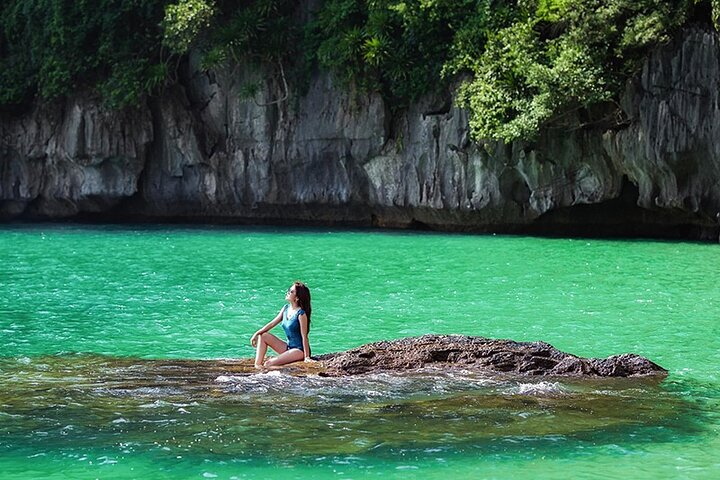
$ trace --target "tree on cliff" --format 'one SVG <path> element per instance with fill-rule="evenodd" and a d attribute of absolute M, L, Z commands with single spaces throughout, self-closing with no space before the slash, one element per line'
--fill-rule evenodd
<path fill-rule="evenodd" d="M 381 93 L 392 109 L 402 109 L 429 92 L 456 87 L 456 99 L 469 110 L 472 133 L 476 139 L 530 139 L 548 125 L 563 128 L 564 120 L 572 112 L 590 112 L 586 121 L 623 122 L 614 106 L 625 81 L 637 71 L 641 59 L 654 47 L 671 39 L 675 31 L 692 20 L 718 25 L 720 0 L 330 0 L 304 3 L 288 0 L 6 0 L 0 8 L 0 106 L 25 106 L 36 97 L 51 99 L 78 89 L 95 89 L 113 109 L 140 103 L 146 96 L 158 93 L 164 84 L 177 81 L 177 65 L 192 51 L 200 54 L 204 69 L 256 62 L 288 93 L 286 73 L 298 90 L 314 69 L 327 69 L 350 88 Z"/>

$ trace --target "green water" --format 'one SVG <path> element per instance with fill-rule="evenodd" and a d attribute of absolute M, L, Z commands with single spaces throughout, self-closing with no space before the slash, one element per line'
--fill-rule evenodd
<path fill-rule="evenodd" d="M 468 476 L 475 478 L 618 478 L 716 478 L 720 473 L 720 325 L 719 246 L 706 244 L 284 229 L 39 226 L 7 226 L 0 231 L 0 478 L 442 478 Z M 313 323 L 310 339 L 314 354 L 343 350 L 366 342 L 430 333 L 455 333 L 529 341 L 542 340 L 577 355 L 602 357 L 627 351 L 647 356 L 671 371 L 665 382 L 630 380 L 580 382 L 554 379 L 489 378 L 474 372 L 425 371 L 403 376 L 385 375 L 340 379 L 275 372 L 248 376 L 246 364 L 228 360 L 252 356 L 248 337 L 281 309 L 286 288 L 295 278 L 307 282 L 313 293 Z"/>

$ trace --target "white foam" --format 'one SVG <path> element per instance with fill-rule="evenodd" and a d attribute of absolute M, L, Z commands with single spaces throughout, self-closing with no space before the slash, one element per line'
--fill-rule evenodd
<path fill-rule="evenodd" d="M 529 384 L 520 388 L 516 382 L 499 381 L 474 371 L 457 371 L 449 372 L 443 369 L 429 368 L 409 372 L 391 373 L 385 372 L 362 375 L 341 377 L 323 377 L 315 375 L 295 376 L 279 370 L 254 374 L 228 375 L 220 375 L 214 380 L 231 393 L 244 393 L 252 395 L 260 393 L 278 393 L 302 396 L 316 396 L 330 399 L 330 401 L 378 401 L 423 396 L 433 396 L 499 388 L 503 389 L 514 388 L 514 393 L 530 394 L 533 389 L 541 392 L 553 390 L 546 385 Z"/>
<path fill-rule="evenodd" d="M 564 394 L 568 392 L 557 382 L 546 382 L 542 381 L 537 383 L 521 383 L 512 388 L 512 393 L 523 395 L 536 395 L 559 394 Z"/>

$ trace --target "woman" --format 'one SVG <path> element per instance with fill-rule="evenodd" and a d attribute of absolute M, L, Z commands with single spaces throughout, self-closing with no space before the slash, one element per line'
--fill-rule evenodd
<path fill-rule="evenodd" d="M 251 345 L 256 348 L 255 368 L 284 365 L 303 359 L 307 362 L 311 362 L 308 336 L 311 313 L 311 301 L 310 292 L 307 286 L 301 282 L 297 281 L 287 290 L 286 297 L 288 304 L 284 306 L 275 318 L 255 333 L 251 338 Z M 268 332 L 273 328 L 281 323 L 288 339 L 287 343 Z M 278 356 L 264 361 L 268 346 L 278 353 Z"/>

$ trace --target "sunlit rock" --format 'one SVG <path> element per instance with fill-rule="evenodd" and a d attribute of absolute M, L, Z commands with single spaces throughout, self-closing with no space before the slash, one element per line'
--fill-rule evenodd
<path fill-rule="evenodd" d="M 95 215 L 99 219 L 186 219 L 365 225 L 470 231 L 675 237 L 717 239 L 720 228 L 720 44 L 717 33 L 692 26 L 671 42 L 653 51 L 621 96 L 620 109 L 610 106 L 565 115 L 563 123 L 544 130 L 534 142 L 479 144 L 470 140 L 467 112 L 455 105 L 451 92 L 423 97 L 402 111 L 391 107 L 376 93 L 360 93 L 338 85 L 327 72 L 315 72 L 306 89 L 290 84 L 290 100 L 273 72 L 257 66 L 239 65 L 208 72 L 192 54 L 177 82 L 132 111 L 107 111 L 98 97 L 80 90 L 65 100 L 28 105 L 24 112 L 0 113 L 0 219 Z M 238 84 L 260 85 L 253 98 L 237 95 Z"/>
<path fill-rule="evenodd" d="M 578 357 L 561 351 L 544 342 L 521 342 L 456 335 L 424 335 L 424 336 L 372 343 L 345 352 L 322 355 L 318 357 L 325 369 L 321 374 L 334 376 L 372 373 L 384 371 L 404 371 L 426 367 L 459 368 L 477 370 L 488 373 L 521 375 L 526 376 L 577 376 L 600 377 L 666 376 L 667 371 L 644 357 L 628 353 L 603 359 Z"/>

